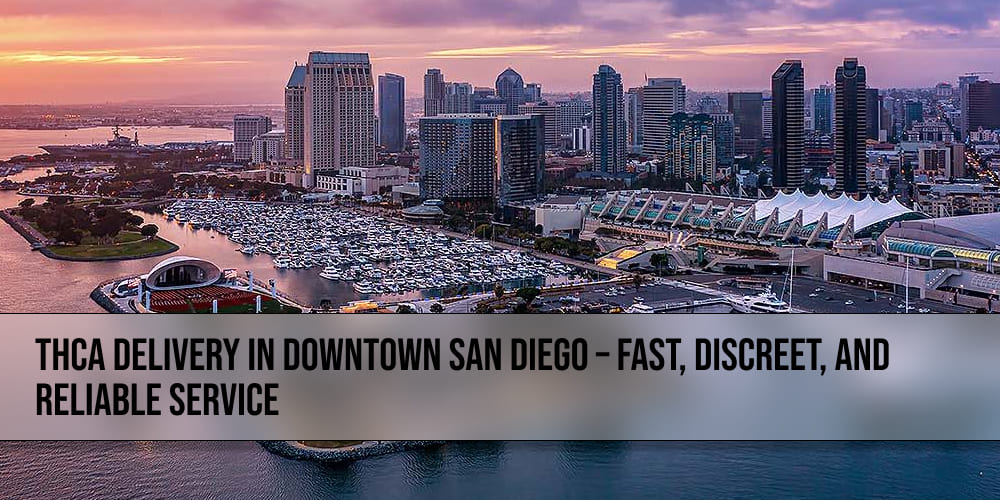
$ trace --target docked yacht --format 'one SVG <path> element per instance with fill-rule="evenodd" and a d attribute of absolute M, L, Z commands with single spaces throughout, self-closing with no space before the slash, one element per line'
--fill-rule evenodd
<path fill-rule="evenodd" d="M 789 304 L 779 298 L 772 291 L 769 284 L 764 291 L 756 295 L 748 295 L 741 297 L 731 297 L 727 298 L 727 302 L 738 312 L 745 313 L 789 313 L 791 310 Z"/>
<path fill-rule="evenodd" d="M 640 302 L 638 302 L 633 304 L 624 310 L 625 313 L 644 314 L 652 314 L 655 312 L 653 308 Z"/>

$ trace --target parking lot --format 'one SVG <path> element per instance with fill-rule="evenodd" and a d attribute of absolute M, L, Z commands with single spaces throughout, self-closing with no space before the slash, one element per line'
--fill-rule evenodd
<path fill-rule="evenodd" d="M 825 281 L 812 277 L 796 276 L 794 280 L 794 292 L 791 303 L 794 308 L 816 313 L 904 313 L 905 297 L 882 292 L 874 293 L 873 291 Z M 968 308 L 911 297 L 909 313 L 966 313 L 971 312 Z M 724 292 L 738 294 L 754 294 L 752 290 L 740 289 L 720 283 L 732 279 L 733 276 L 714 274 L 685 276 L 684 280 L 699 283 Z M 756 276 L 767 279 L 771 284 L 773 291 L 780 295 L 786 279 L 784 276 Z"/>
<path fill-rule="evenodd" d="M 569 295 L 580 300 L 575 305 L 602 303 L 617 307 L 625 308 L 639 301 L 653 308 L 660 308 L 667 304 L 689 303 L 696 300 L 703 300 L 712 298 L 712 296 L 700 292 L 677 287 L 663 283 L 649 283 L 642 285 L 637 289 L 633 283 L 623 283 L 619 285 L 600 285 Z M 553 311 L 566 304 L 559 301 L 560 297 L 546 297 L 542 303 L 538 304 L 543 311 Z M 690 309 L 680 310 L 690 312 Z"/>

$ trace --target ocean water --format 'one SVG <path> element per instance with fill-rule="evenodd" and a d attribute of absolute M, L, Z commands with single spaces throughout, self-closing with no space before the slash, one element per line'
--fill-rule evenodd
<path fill-rule="evenodd" d="M 0 442 L 0 496 L 7 498 L 209 498 L 213 499 L 318 498 L 521 498 L 889 498 L 997 498 L 1000 494 L 1000 446 L 995 443 L 793 442 L 461 442 L 337 465 L 294 461 L 275 456 L 251 442 Z"/>

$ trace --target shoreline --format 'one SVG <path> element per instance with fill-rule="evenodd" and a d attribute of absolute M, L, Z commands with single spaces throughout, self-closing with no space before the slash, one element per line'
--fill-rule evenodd
<path fill-rule="evenodd" d="M 293 441 L 257 441 L 259 445 L 269 452 L 287 459 L 302 461 L 313 461 L 328 464 L 349 462 L 391 454 L 409 450 L 435 447 L 445 444 L 447 441 L 365 441 L 357 445 L 341 448 L 335 448 L 325 449 L 306 446 Z"/>
<path fill-rule="evenodd" d="M 166 249 L 133 256 L 111 257 L 83 257 L 65 256 L 57 254 L 47 247 L 53 242 L 40 239 L 20 218 L 10 213 L 6 208 L 0 211 L 0 218 L 5 222 L 27 241 L 33 250 L 37 250 L 46 257 L 55 260 L 78 262 L 104 262 L 138 260 L 166 255 L 177 251 L 181 248 L 175 243 L 158 236 L 156 236 L 170 246 Z"/>

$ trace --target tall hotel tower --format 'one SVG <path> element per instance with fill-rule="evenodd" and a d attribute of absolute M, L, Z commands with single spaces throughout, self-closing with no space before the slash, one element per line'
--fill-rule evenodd
<path fill-rule="evenodd" d="M 301 163 L 305 157 L 303 151 L 304 145 L 304 101 L 306 77 L 306 66 L 296 64 L 294 67 L 285 89 L 285 153 L 286 159 Z"/>
<path fill-rule="evenodd" d="M 601 65 L 593 78 L 593 142 L 594 170 L 602 173 L 617 174 L 625 171 L 627 158 L 625 110 L 621 75 L 608 65 Z"/>
<path fill-rule="evenodd" d="M 315 175 L 323 173 L 334 174 L 343 168 L 375 165 L 375 127 L 374 84 L 368 53 L 343 53 L 311 52 L 307 63 L 304 111 L 304 160 L 306 180 L 309 186 L 315 185 Z"/>
<path fill-rule="evenodd" d="M 853 194 L 867 194 L 866 143 L 866 72 L 864 66 L 859 66 L 857 58 L 845 58 L 843 65 L 836 69 L 835 117 L 834 138 L 835 145 L 834 158 L 837 171 L 835 191 Z"/>
<path fill-rule="evenodd" d="M 800 60 L 786 60 L 775 72 L 772 77 L 772 107 L 771 134 L 773 145 L 772 167 L 773 171 L 773 187 L 778 188 L 800 188 L 804 182 L 804 164 L 805 160 L 804 143 L 804 71 Z"/>

